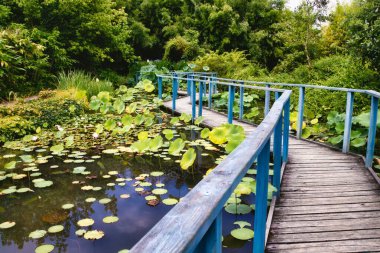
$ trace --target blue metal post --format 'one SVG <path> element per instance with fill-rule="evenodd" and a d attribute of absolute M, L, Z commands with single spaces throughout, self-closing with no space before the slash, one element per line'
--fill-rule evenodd
<path fill-rule="evenodd" d="M 162 77 L 158 77 L 158 96 L 161 100 L 162 98 Z"/>
<path fill-rule="evenodd" d="M 279 195 L 280 189 L 281 170 L 282 162 L 281 156 L 282 138 L 282 133 L 283 119 L 282 115 L 281 115 L 278 122 L 277 123 L 274 132 L 273 152 L 274 154 L 274 169 L 273 184 L 277 189 L 277 193 L 275 194 Z M 279 97 L 279 93 L 277 91 L 276 93 L 276 99 L 280 98 Z"/>
<path fill-rule="evenodd" d="M 229 85 L 229 90 L 228 107 L 228 123 L 231 124 L 232 124 L 233 118 L 233 108 L 234 102 L 235 90 L 235 86 Z"/>
<path fill-rule="evenodd" d="M 196 82 L 195 80 L 191 80 L 191 96 L 192 112 L 192 120 L 194 123 L 194 121 L 196 117 Z"/>
<path fill-rule="evenodd" d="M 299 90 L 299 96 L 298 113 L 297 131 L 297 138 L 301 140 L 302 134 L 303 119 L 304 107 L 305 91 L 305 87 L 300 87 Z"/>
<path fill-rule="evenodd" d="M 172 89 L 172 107 L 173 111 L 176 110 L 176 101 L 177 97 L 178 83 L 177 75 L 175 74 L 173 74 Z"/>
<path fill-rule="evenodd" d="M 221 242 L 222 236 L 222 213 L 221 211 L 213 222 L 208 230 L 201 240 L 196 248 L 193 252 L 196 253 L 206 253 L 204 252 L 221 253 L 222 251 L 222 240 Z"/>
<path fill-rule="evenodd" d="M 244 87 L 242 86 L 240 88 L 239 108 L 240 106 L 239 111 L 239 119 L 242 120 L 244 112 Z M 241 84 L 244 85 L 244 82 L 241 82 Z"/>
<path fill-rule="evenodd" d="M 257 170 L 256 183 L 256 196 L 255 207 L 254 228 L 255 234 L 254 239 L 254 243 L 253 252 L 258 253 L 264 252 L 265 246 L 265 234 L 266 230 L 267 210 L 268 181 L 269 168 L 270 148 L 270 141 L 269 139 L 258 156 Z"/>
<path fill-rule="evenodd" d="M 190 97 L 191 91 L 191 81 L 190 76 L 191 75 L 187 74 L 187 93 Z"/>
<path fill-rule="evenodd" d="M 373 162 L 374 150 L 375 146 L 376 130 L 377 124 L 378 104 L 379 102 L 377 97 L 372 96 L 371 101 L 370 122 L 370 124 L 368 134 L 367 152 L 366 157 L 366 162 L 365 164 L 367 168 L 371 167 Z"/>
<path fill-rule="evenodd" d="M 284 115 L 283 140 L 283 152 L 282 156 L 283 158 L 283 162 L 287 162 L 288 160 L 288 155 L 289 137 L 290 118 L 290 97 L 289 99 L 286 103 L 284 109 Z"/>
<path fill-rule="evenodd" d="M 352 121 L 353 111 L 354 97 L 354 93 L 352 92 L 347 92 L 346 108 L 346 112 L 345 125 L 344 132 L 343 147 L 342 149 L 343 153 L 348 153 L 350 148 L 350 141 L 351 133 Z"/>
<path fill-rule="evenodd" d="M 212 80 L 211 82 L 212 78 L 212 76 L 209 81 L 208 90 L 209 88 L 208 93 L 208 108 L 211 109 L 212 105 Z"/>
<path fill-rule="evenodd" d="M 203 82 L 199 82 L 199 102 L 198 113 L 198 117 L 202 116 L 203 99 L 203 86 L 204 88 Z"/>
<path fill-rule="evenodd" d="M 266 116 L 269 112 L 270 108 L 270 92 L 271 91 L 267 90 L 265 92 L 265 108 L 264 113 Z M 270 85 L 268 84 L 267 83 L 266 88 L 270 88 Z"/>

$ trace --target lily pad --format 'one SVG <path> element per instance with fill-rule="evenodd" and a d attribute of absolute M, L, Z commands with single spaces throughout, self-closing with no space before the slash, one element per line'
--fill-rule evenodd
<path fill-rule="evenodd" d="M 29 235 L 30 238 L 34 239 L 38 239 L 44 237 L 46 235 L 47 231 L 43 230 L 36 230 L 32 232 Z"/>
<path fill-rule="evenodd" d="M 74 233 L 78 236 L 83 236 L 87 231 L 83 229 L 80 229 L 78 230 Z"/>
<path fill-rule="evenodd" d="M 56 225 L 51 227 L 48 229 L 49 234 L 50 233 L 56 233 L 60 232 L 64 230 L 64 226 L 60 225 Z"/>
<path fill-rule="evenodd" d="M 125 199 L 129 198 L 131 196 L 128 194 L 122 194 L 121 193 L 120 198 Z"/>
<path fill-rule="evenodd" d="M 85 201 L 89 203 L 91 203 L 97 200 L 95 199 L 97 198 L 89 197 L 91 198 L 86 198 Z"/>
<path fill-rule="evenodd" d="M 104 218 L 103 217 L 103 222 L 106 223 L 114 223 L 118 221 L 119 219 L 118 217 L 114 216 L 108 216 Z"/>
<path fill-rule="evenodd" d="M 252 229 L 246 228 L 239 228 L 231 231 L 231 235 L 235 238 L 241 240 L 249 240 L 253 238 L 254 236 L 254 231 Z"/>
<path fill-rule="evenodd" d="M 154 177 L 158 177 L 164 175 L 164 172 L 158 171 L 154 171 L 149 174 Z"/>
<path fill-rule="evenodd" d="M 84 218 L 86 219 L 82 219 L 77 222 L 77 225 L 83 227 L 85 227 L 90 226 L 94 224 L 94 220 L 90 218 Z"/>
<path fill-rule="evenodd" d="M 112 199 L 106 198 L 102 198 L 104 199 L 100 199 L 99 202 L 101 204 L 106 204 L 112 201 L 110 200 Z"/>
<path fill-rule="evenodd" d="M 7 229 L 12 227 L 15 226 L 16 223 L 15 222 L 7 221 L 0 224 L 0 229 Z"/>
<path fill-rule="evenodd" d="M 157 189 L 157 188 L 153 190 L 152 193 L 158 195 L 162 195 L 167 193 L 167 190 L 165 189 L 161 189 L 163 188 Z"/>
<path fill-rule="evenodd" d="M 99 230 L 93 230 L 89 231 L 84 234 L 84 238 L 88 240 L 96 240 L 100 239 L 104 236 L 104 232 Z"/>
<path fill-rule="evenodd" d="M 174 205 L 178 203 L 178 200 L 173 198 L 169 198 L 162 200 L 162 203 L 166 205 Z"/>
<path fill-rule="evenodd" d="M 35 253 L 49 253 L 53 251 L 54 250 L 54 246 L 50 244 L 43 244 L 45 245 L 41 245 L 36 248 L 35 249 Z"/>
<path fill-rule="evenodd" d="M 247 214 L 251 212 L 252 210 L 252 209 L 249 205 L 243 204 L 228 204 L 225 208 L 226 212 L 233 214 Z"/>
<path fill-rule="evenodd" d="M 45 188 L 50 186 L 54 184 L 53 183 L 52 181 L 48 181 L 45 180 L 38 182 L 33 185 L 37 188 Z"/>
<path fill-rule="evenodd" d="M 74 204 L 69 203 L 67 204 L 62 205 L 62 208 L 65 209 L 70 209 L 74 207 Z"/>

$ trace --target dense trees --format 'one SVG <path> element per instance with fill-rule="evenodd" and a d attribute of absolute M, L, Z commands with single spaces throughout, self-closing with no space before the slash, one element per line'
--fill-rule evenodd
<path fill-rule="evenodd" d="M 314 64 L 320 59 L 332 56 L 340 56 L 326 61 L 334 65 L 339 57 L 355 60 L 355 65 L 361 64 L 370 70 L 378 71 L 380 67 L 379 22 L 380 0 L 354 0 L 350 5 L 340 5 L 328 15 L 326 9 L 327 0 L 306 0 L 293 11 L 284 8 L 285 0 L 16 0 L 3 0 L 0 4 L 0 61 L 2 68 L 0 72 L 1 98 L 15 87 L 10 84 L 28 81 L 30 86 L 48 84 L 52 75 L 62 70 L 78 68 L 114 77 L 114 73 L 125 74 L 135 61 L 162 58 L 170 61 L 195 60 L 198 56 L 213 52 L 221 53 L 235 51 L 243 51 L 246 57 L 251 62 L 252 76 L 256 73 L 267 73 L 274 74 L 300 72 L 306 65 L 306 77 L 312 80 Z M 15 46 L 11 38 L 22 39 L 26 44 Z M 360 63 L 355 59 L 362 59 Z"/>

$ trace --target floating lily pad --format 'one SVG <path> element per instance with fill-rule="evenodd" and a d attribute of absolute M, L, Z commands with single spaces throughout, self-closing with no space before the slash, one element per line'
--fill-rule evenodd
<path fill-rule="evenodd" d="M 148 187 L 152 185 L 152 183 L 148 182 L 143 182 L 139 184 L 141 185 L 139 186 Z"/>
<path fill-rule="evenodd" d="M 87 231 L 83 229 L 80 229 L 78 230 L 74 233 L 78 236 L 83 236 Z"/>
<path fill-rule="evenodd" d="M 129 253 L 129 250 L 128 249 L 125 249 L 118 251 L 118 253 Z"/>
<path fill-rule="evenodd" d="M 4 168 L 10 170 L 10 169 L 14 169 L 16 166 L 16 161 L 12 161 L 7 163 L 4 165 Z"/>
<path fill-rule="evenodd" d="M 154 194 L 158 195 L 162 195 L 167 193 L 167 190 L 165 189 L 159 188 L 161 189 L 155 189 L 151 192 Z"/>
<path fill-rule="evenodd" d="M 126 199 L 130 197 L 130 195 L 128 194 L 123 194 L 119 196 L 121 197 L 119 198 Z"/>
<path fill-rule="evenodd" d="M 164 187 L 166 185 L 162 183 L 158 183 L 157 182 L 156 187 Z"/>
<path fill-rule="evenodd" d="M 109 171 L 108 174 L 111 175 L 117 175 L 118 173 L 118 171 Z"/>
<path fill-rule="evenodd" d="M 114 223 L 118 221 L 119 219 L 118 217 L 114 216 L 108 216 L 104 218 L 103 217 L 103 222 L 106 223 Z"/>
<path fill-rule="evenodd" d="M 91 198 L 86 198 L 85 201 L 89 203 L 91 203 L 97 200 L 95 199 L 97 198 L 89 197 Z"/>
<path fill-rule="evenodd" d="M 5 194 L 10 194 L 16 192 L 16 189 L 14 188 L 9 188 L 4 190 L 0 193 Z"/>
<path fill-rule="evenodd" d="M 111 187 L 115 186 L 115 183 L 110 182 L 112 183 L 107 183 L 107 186 Z"/>
<path fill-rule="evenodd" d="M 178 200 L 173 198 L 168 198 L 163 200 L 162 199 L 162 203 L 164 203 L 166 205 L 174 205 L 178 203 Z"/>
<path fill-rule="evenodd" d="M 51 181 L 42 180 L 44 181 L 40 181 L 34 184 L 35 187 L 38 188 L 45 188 L 50 186 L 53 185 L 53 182 Z"/>
<path fill-rule="evenodd" d="M 94 187 L 89 185 L 86 186 L 81 187 L 81 189 L 85 191 L 92 190 L 93 190 Z"/>
<path fill-rule="evenodd" d="M 246 228 L 239 228 L 231 231 L 231 235 L 235 238 L 241 240 L 249 240 L 253 238 L 254 236 L 254 231 L 252 229 Z"/>
<path fill-rule="evenodd" d="M 56 233 L 60 232 L 64 230 L 64 226 L 60 225 L 56 225 L 51 227 L 48 229 L 49 234 L 50 233 Z"/>
<path fill-rule="evenodd" d="M 62 205 L 62 208 L 65 209 L 70 209 L 74 207 L 74 204 L 69 203 L 67 204 Z"/>
<path fill-rule="evenodd" d="M 29 235 L 30 238 L 34 239 L 38 239 L 44 237 L 46 235 L 47 231 L 43 230 L 36 230 L 32 232 Z"/>
<path fill-rule="evenodd" d="M 35 249 L 35 253 L 49 253 L 53 251 L 54 250 L 54 246 L 50 244 L 46 244 L 39 246 L 36 248 Z"/>
<path fill-rule="evenodd" d="M 98 191 L 102 189 L 102 187 L 98 187 L 100 186 L 96 187 L 93 187 L 92 191 L 93 190 L 94 191 Z"/>
<path fill-rule="evenodd" d="M 148 201 L 157 199 L 157 197 L 153 195 L 148 195 L 150 196 L 146 196 L 145 199 Z"/>
<path fill-rule="evenodd" d="M 29 188 L 24 187 L 26 188 L 21 188 L 17 190 L 17 193 L 23 193 L 31 191 L 30 192 L 34 191 Z"/>
<path fill-rule="evenodd" d="M 86 167 L 82 166 L 78 167 L 75 167 L 73 170 L 73 174 L 79 174 L 83 173 L 86 169 Z"/>
<path fill-rule="evenodd" d="M 228 204 L 225 208 L 225 209 L 228 213 L 235 214 L 247 214 L 251 212 L 252 210 L 252 209 L 249 205 L 243 204 Z"/>
<path fill-rule="evenodd" d="M 15 222 L 7 221 L 0 224 L 0 229 L 7 229 L 12 227 L 15 226 L 16 223 Z"/>
<path fill-rule="evenodd" d="M 94 224 L 94 220 L 90 218 L 84 218 L 86 219 L 82 219 L 77 222 L 77 225 L 83 227 L 85 227 L 90 226 Z"/>
<path fill-rule="evenodd" d="M 154 177 L 158 177 L 164 175 L 164 172 L 158 171 L 154 171 L 149 174 Z"/>
<path fill-rule="evenodd" d="M 112 199 L 106 198 L 102 198 L 104 199 L 100 199 L 99 202 L 101 204 L 106 204 L 112 201 L 110 200 Z"/>
<path fill-rule="evenodd" d="M 88 240 L 95 240 L 100 239 L 104 236 L 104 232 L 99 230 L 93 230 L 89 231 L 84 234 L 84 238 Z"/>
<path fill-rule="evenodd" d="M 136 193 L 137 192 L 140 192 L 144 191 L 144 188 L 138 187 L 139 188 L 135 188 Z"/>

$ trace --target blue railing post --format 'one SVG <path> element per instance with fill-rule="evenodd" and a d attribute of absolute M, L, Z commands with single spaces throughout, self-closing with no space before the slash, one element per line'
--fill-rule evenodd
<path fill-rule="evenodd" d="M 191 83 L 190 74 L 187 74 L 186 78 L 187 76 L 187 93 L 190 97 L 191 93 Z"/>
<path fill-rule="evenodd" d="M 206 233 L 203 237 L 199 243 L 197 247 L 193 252 L 196 253 L 203 253 L 208 252 L 217 253 L 221 253 L 222 251 L 222 210 L 217 216 Z"/>
<path fill-rule="evenodd" d="M 305 91 L 305 87 L 301 87 L 303 86 L 299 87 L 299 96 L 298 113 L 297 130 L 297 138 L 301 140 L 302 134 L 303 119 L 304 107 Z"/>
<path fill-rule="evenodd" d="M 217 87 L 216 83 L 214 83 L 213 84 L 213 94 L 217 93 L 216 92 L 216 85 Z M 217 75 L 216 74 L 212 74 L 213 80 L 215 82 L 216 81 Z"/>
<path fill-rule="evenodd" d="M 228 123 L 231 124 L 232 124 L 233 120 L 233 110 L 234 102 L 235 90 L 235 86 L 229 85 L 229 89 L 228 106 Z"/>
<path fill-rule="evenodd" d="M 211 82 L 212 78 L 212 76 L 209 80 L 208 91 L 208 108 L 211 109 L 212 105 L 212 80 Z"/>
<path fill-rule="evenodd" d="M 199 81 L 199 101 L 198 99 L 199 103 L 198 112 L 198 117 L 202 116 L 203 99 L 203 91 L 204 85 L 202 80 L 200 83 Z"/>
<path fill-rule="evenodd" d="M 370 122 L 370 124 L 368 134 L 367 152 L 366 155 L 366 162 L 365 164 L 367 168 L 371 167 L 373 162 L 374 150 L 375 146 L 376 130 L 377 124 L 378 104 L 379 102 L 377 97 L 372 96 L 371 101 Z"/>
<path fill-rule="evenodd" d="M 242 86 L 240 88 L 239 108 L 239 120 L 242 120 L 243 119 L 244 107 L 244 87 Z M 244 82 L 241 82 L 241 85 L 245 85 L 244 84 Z"/>
<path fill-rule="evenodd" d="M 158 96 L 161 100 L 162 98 L 162 77 L 158 77 Z"/>
<path fill-rule="evenodd" d="M 267 222 L 267 206 L 268 184 L 269 165 L 270 153 L 270 140 L 268 140 L 258 156 L 257 170 L 256 183 L 256 197 L 255 206 L 254 229 L 255 233 L 254 238 L 254 243 L 253 252 L 258 253 L 264 252 L 265 246 L 266 220 Z"/>
<path fill-rule="evenodd" d="M 283 162 L 287 162 L 288 160 L 288 154 L 289 140 L 289 136 L 290 118 L 290 98 L 289 98 L 284 107 L 284 114 L 283 139 L 283 152 L 282 156 L 283 158 Z"/>
<path fill-rule="evenodd" d="M 350 148 L 350 143 L 351 131 L 352 123 L 353 109 L 354 97 L 354 93 L 352 92 L 347 92 L 346 109 L 345 125 L 344 132 L 343 145 L 342 149 L 343 153 L 348 153 Z"/>
<path fill-rule="evenodd" d="M 279 196 L 280 190 L 281 173 L 282 161 L 281 146 L 282 148 L 282 136 L 283 118 L 282 113 L 278 121 L 274 130 L 274 140 L 273 145 L 274 167 L 273 184 L 277 189 L 276 195 Z M 275 96 L 276 100 L 280 97 L 280 93 L 276 91 Z"/>
<path fill-rule="evenodd" d="M 173 74 L 172 89 L 172 107 L 173 111 L 176 110 L 176 103 L 178 88 L 178 82 L 177 75 L 175 74 Z"/>
<path fill-rule="evenodd" d="M 266 116 L 269 112 L 270 108 L 270 92 L 271 91 L 267 90 L 265 92 L 265 106 L 264 113 Z M 266 88 L 270 88 L 270 85 L 268 84 L 266 84 Z"/>
<path fill-rule="evenodd" d="M 193 78 L 191 81 L 191 97 L 192 113 L 192 120 L 194 123 L 194 121 L 196 117 L 196 82 Z"/>

